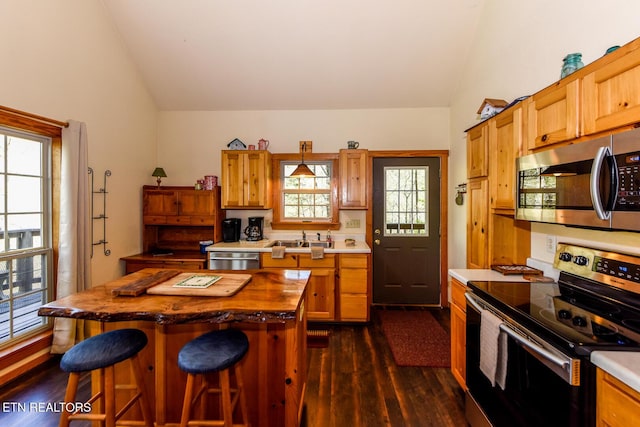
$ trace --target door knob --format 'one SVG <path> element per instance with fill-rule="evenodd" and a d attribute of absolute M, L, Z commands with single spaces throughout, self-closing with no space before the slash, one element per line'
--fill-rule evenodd
<path fill-rule="evenodd" d="M 380 239 L 375 239 L 374 242 L 376 245 L 380 245 L 381 242 Z"/>

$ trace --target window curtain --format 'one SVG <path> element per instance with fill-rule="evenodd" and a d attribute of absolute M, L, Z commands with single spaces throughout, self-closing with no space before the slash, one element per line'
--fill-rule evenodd
<path fill-rule="evenodd" d="M 91 191 L 89 187 L 88 166 L 88 145 L 86 124 L 70 120 L 68 127 L 62 129 L 60 206 L 59 249 L 56 298 L 58 299 L 91 287 L 91 230 L 90 203 Z M 83 337 L 81 321 L 67 318 L 55 318 L 54 322 L 52 352 L 57 354 L 64 353 Z"/>

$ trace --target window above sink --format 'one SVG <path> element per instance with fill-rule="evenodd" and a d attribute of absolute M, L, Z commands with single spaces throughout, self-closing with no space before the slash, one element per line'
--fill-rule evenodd
<path fill-rule="evenodd" d="M 272 158 L 273 178 L 273 219 L 271 225 L 273 230 L 295 230 L 299 229 L 316 230 L 339 229 L 338 186 L 338 154 L 315 154 L 305 155 L 305 163 L 316 172 L 316 177 L 292 177 L 288 176 L 300 161 L 300 154 L 274 154 Z M 292 247 L 305 247 L 303 246 L 288 246 Z M 322 242 L 316 245 L 321 246 Z"/>

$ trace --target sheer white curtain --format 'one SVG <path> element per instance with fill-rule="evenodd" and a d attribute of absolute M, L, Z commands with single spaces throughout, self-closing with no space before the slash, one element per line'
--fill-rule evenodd
<path fill-rule="evenodd" d="M 62 130 L 61 172 L 59 245 L 59 251 L 57 285 L 57 299 L 91 287 L 91 232 L 90 203 L 91 191 L 89 187 L 88 170 L 88 145 L 86 124 L 70 120 L 68 126 Z M 52 353 L 64 353 L 76 343 L 76 319 L 56 318 L 54 322 L 54 331 Z"/>

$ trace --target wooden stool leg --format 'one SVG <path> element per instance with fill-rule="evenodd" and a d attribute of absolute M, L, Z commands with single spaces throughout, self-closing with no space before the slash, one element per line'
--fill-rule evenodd
<path fill-rule="evenodd" d="M 141 410 L 143 417 L 144 423 L 146 427 L 153 427 L 153 418 L 151 410 L 150 405 L 149 397 L 146 391 L 144 384 L 144 380 L 142 366 L 139 359 L 137 354 L 131 357 L 131 363 L 133 368 L 136 385 L 140 394 L 140 398 L 138 400 Z"/>
<path fill-rule="evenodd" d="M 106 427 L 115 427 L 116 404 L 115 403 L 115 369 L 113 365 L 105 367 L 102 371 L 104 388 L 104 402 L 105 424 Z"/>
<path fill-rule="evenodd" d="M 229 375 L 229 369 L 225 369 L 219 372 L 220 379 L 220 383 L 222 406 L 222 412 L 224 420 L 224 427 L 233 427 L 233 412 L 231 402 L 231 395 Z"/>
<path fill-rule="evenodd" d="M 71 372 L 69 375 L 68 382 L 64 398 L 64 402 L 74 402 L 76 397 L 77 390 L 79 381 L 79 373 Z M 59 423 L 59 427 L 69 427 L 69 417 L 70 413 L 66 411 L 66 404 L 61 414 Z"/>
<path fill-rule="evenodd" d="M 188 422 L 190 417 L 192 396 L 193 396 L 194 384 L 195 374 L 188 374 L 184 397 L 182 414 L 180 427 L 187 427 Z"/>
<path fill-rule="evenodd" d="M 249 426 L 248 415 L 248 409 L 246 399 L 242 374 L 242 369 L 240 365 L 236 363 L 235 370 L 234 368 L 236 379 L 237 387 L 239 395 L 239 400 L 242 417 L 242 422 L 244 426 Z"/>

